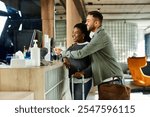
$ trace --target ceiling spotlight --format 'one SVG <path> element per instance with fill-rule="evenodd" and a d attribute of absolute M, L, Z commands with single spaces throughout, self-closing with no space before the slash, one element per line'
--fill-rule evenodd
<path fill-rule="evenodd" d="M 98 8 L 97 11 L 100 11 L 101 8 Z"/>
<path fill-rule="evenodd" d="M 93 2 L 89 2 L 86 4 L 90 5 L 93 5 Z"/>
<path fill-rule="evenodd" d="M 61 21 L 63 18 L 61 15 L 60 17 Z"/>
<path fill-rule="evenodd" d="M 56 8 L 54 12 L 55 12 L 56 15 L 57 11 Z"/>

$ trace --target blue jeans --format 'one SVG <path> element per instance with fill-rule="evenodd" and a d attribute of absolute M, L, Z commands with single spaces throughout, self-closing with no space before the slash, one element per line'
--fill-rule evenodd
<path fill-rule="evenodd" d="M 82 83 L 75 83 L 74 86 L 74 100 L 82 100 Z M 86 99 L 89 92 L 91 88 L 92 84 L 92 80 L 91 78 L 88 82 L 84 83 L 84 95 L 85 99 Z M 71 96 L 72 94 L 72 90 L 71 89 L 72 85 L 70 81 L 70 86 Z"/>

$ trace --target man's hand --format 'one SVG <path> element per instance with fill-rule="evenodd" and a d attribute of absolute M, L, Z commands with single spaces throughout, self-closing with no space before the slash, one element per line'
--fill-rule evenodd
<path fill-rule="evenodd" d="M 70 68 L 71 64 L 68 58 L 66 56 L 64 59 L 63 57 L 63 62 L 66 67 L 66 68 Z"/>
<path fill-rule="evenodd" d="M 80 78 L 84 76 L 84 72 L 82 71 L 78 72 L 77 71 L 74 75 L 73 73 L 73 77 L 78 78 Z"/>

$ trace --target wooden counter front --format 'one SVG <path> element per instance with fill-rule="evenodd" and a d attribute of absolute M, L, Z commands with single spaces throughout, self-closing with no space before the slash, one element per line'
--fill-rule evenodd
<path fill-rule="evenodd" d="M 49 66 L 32 67 L 24 68 L 9 68 L 11 67 L 0 68 L 0 91 L 29 91 L 34 93 L 34 99 L 61 99 L 61 90 L 63 86 L 63 84 L 62 84 L 65 77 L 64 74 L 64 68 L 62 63 L 60 62 L 58 62 L 54 64 Z M 58 94 L 56 96 L 52 96 L 54 95 L 52 93 Z M 56 89 L 57 88 L 59 89 Z"/>

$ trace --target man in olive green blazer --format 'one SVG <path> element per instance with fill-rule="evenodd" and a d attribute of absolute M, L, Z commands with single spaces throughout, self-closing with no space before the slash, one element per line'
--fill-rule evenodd
<path fill-rule="evenodd" d="M 97 11 L 92 11 L 88 13 L 86 21 L 87 27 L 88 30 L 94 32 L 94 34 L 90 42 L 85 47 L 80 50 L 76 51 L 67 51 L 62 53 L 63 56 L 70 57 L 76 59 L 80 59 L 85 57 L 89 55 L 91 56 L 91 61 L 92 71 L 93 75 L 94 85 L 98 85 L 104 81 L 106 79 L 115 76 L 123 76 L 123 72 L 118 62 L 117 64 L 114 48 L 110 38 L 107 34 L 102 27 L 102 22 L 103 18 L 102 14 Z"/>

